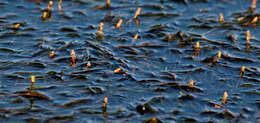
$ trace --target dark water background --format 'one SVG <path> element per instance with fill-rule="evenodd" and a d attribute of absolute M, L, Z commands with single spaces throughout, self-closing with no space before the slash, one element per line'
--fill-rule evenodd
<path fill-rule="evenodd" d="M 151 118 L 155 117 L 164 122 L 260 122 L 260 49 L 259 8 L 253 13 L 246 12 L 251 4 L 251 0 L 112 0 L 111 8 L 107 9 L 95 8 L 99 5 L 104 5 L 104 0 L 63 0 L 63 11 L 59 11 L 55 0 L 51 20 L 45 21 L 40 20 L 41 12 L 47 5 L 49 1 L 43 0 L 36 2 L 32 0 L 0 0 L 0 115 L 0 123 L 24 122 L 35 123 L 39 122 L 52 123 L 77 123 L 84 122 L 88 123 L 103 122 L 111 123 L 142 122 Z M 224 56 L 215 63 L 202 62 L 205 58 L 214 57 L 219 50 Z M 97 38 L 96 33 L 100 21 L 104 21 L 104 40 Z M 71 49 L 75 50 L 77 58 L 76 67 L 71 67 L 69 59 Z M 136 24 L 133 18 L 135 10 L 139 7 L 143 9 L 139 18 L 141 24 Z M 33 86 L 33 93 L 26 95 L 31 84 L 29 77 L 33 75 L 37 77 L 36 82 Z M 193 45 L 198 41 L 202 44 L 198 56 L 194 55 Z M 107 112 L 102 112 L 101 107 L 104 96 L 108 96 Z M 250 46 L 246 47 L 245 33 L 248 29 L 251 33 L 251 41 Z M 220 104 L 224 91 L 228 92 L 228 104 Z M 125 21 L 119 30 L 113 27 L 120 17 Z M 244 25 L 254 17 L 258 17 L 258 21 L 253 25 Z M 219 13 L 223 13 L 226 21 L 219 24 L 218 19 Z M 247 66 L 243 78 L 239 75 L 241 66 Z M 186 85 L 192 79 L 196 84 L 195 88 Z M 18 30 L 9 28 L 18 23 L 22 24 Z M 57 55 L 52 58 L 48 57 L 51 51 L 56 51 Z M 120 73 L 112 72 L 117 68 L 121 68 L 124 72 Z M 139 34 L 139 39 L 133 42 L 134 34 Z M 85 67 L 88 62 L 92 63 L 92 67 Z M 245 22 L 236 21 L 244 17 Z"/>

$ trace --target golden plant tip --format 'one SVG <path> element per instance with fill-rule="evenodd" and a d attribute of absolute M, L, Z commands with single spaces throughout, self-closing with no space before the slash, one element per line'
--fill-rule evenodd
<path fill-rule="evenodd" d="M 145 106 L 142 106 L 142 109 L 143 111 L 146 110 Z"/>
<path fill-rule="evenodd" d="M 54 3 L 52 2 L 54 1 L 49 1 L 47 8 L 48 9 L 50 10 L 52 7 Z"/>
<path fill-rule="evenodd" d="M 242 21 L 246 18 L 244 17 L 240 17 L 235 19 L 238 21 Z"/>
<path fill-rule="evenodd" d="M 106 0 L 106 7 L 109 8 L 111 4 L 111 1 L 110 0 Z"/>
<path fill-rule="evenodd" d="M 42 14 L 42 18 L 45 19 L 47 18 L 48 14 L 48 12 L 44 11 Z"/>
<path fill-rule="evenodd" d="M 245 72 L 246 67 L 244 66 L 242 66 L 240 70 L 242 71 L 240 72 Z"/>
<path fill-rule="evenodd" d="M 103 112 L 106 112 L 108 101 L 108 97 L 105 96 L 103 100 L 102 109 Z"/>
<path fill-rule="evenodd" d="M 59 0 L 58 3 L 58 9 L 61 10 L 62 10 L 62 4 L 63 0 Z"/>
<path fill-rule="evenodd" d="M 49 55 L 49 57 L 53 57 L 57 54 L 56 53 L 55 51 L 51 51 Z"/>
<path fill-rule="evenodd" d="M 245 65 L 244 67 L 243 65 L 240 69 L 240 77 L 243 77 L 244 75 L 244 73 L 246 69 Z"/>
<path fill-rule="evenodd" d="M 121 19 L 119 19 L 115 27 L 117 29 L 119 29 L 121 26 L 123 22 L 123 20 Z"/>
<path fill-rule="evenodd" d="M 76 61 L 76 54 L 74 50 L 70 50 L 70 62 L 71 66 L 73 66 L 74 68 Z"/>
<path fill-rule="evenodd" d="M 142 9 L 141 8 L 137 8 L 137 10 L 135 12 L 134 19 L 136 19 L 140 14 Z"/>
<path fill-rule="evenodd" d="M 54 3 L 52 2 L 54 1 L 49 1 L 48 5 L 51 7 L 51 5 L 52 7 Z"/>
<path fill-rule="evenodd" d="M 108 104 L 108 97 L 104 97 L 103 103 L 106 104 Z"/>
<path fill-rule="evenodd" d="M 118 73 L 122 72 L 122 69 L 120 68 L 118 68 L 113 71 L 114 73 Z"/>
<path fill-rule="evenodd" d="M 219 15 L 219 23 L 223 23 L 224 21 L 224 15 L 225 14 L 221 13 Z"/>
<path fill-rule="evenodd" d="M 246 42 L 249 43 L 250 43 L 251 35 L 249 30 L 247 30 L 246 33 Z"/>
<path fill-rule="evenodd" d="M 104 23 L 102 22 L 101 22 L 98 27 L 98 31 L 103 32 Z"/>
<path fill-rule="evenodd" d="M 19 23 L 18 23 L 14 26 L 14 28 L 18 28 L 22 25 Z"/>
<path fill-rule="evenodd" d="M 149 121 L 149 123 L 157 123 L 158 119 L 156 117 L 152 117 Z"/>
<path fill-rule="evenodd" d="M 218 51 L 217 56 L 218 59 L 221 59 L 222 54 L 221 51 Z"/>
<path fill-rule="evenodd" d="M 257 0 L 252 0 L 250 7 L 253 11 L 254 9 L 255 11 L 256 7 Z"/>
<path fill-rule="evenodd" d="M 31 82 L 34 83 L 36 82 L 36 77 L 34 76 L 29 77 L 31 78 Z"/>
<path fill-rule="evenodd" d="M 258 17 L 256 15 L 256 18 L 255 16 L 251 22 L 252 23 L 257 23 L 258 21 Z"/>
<path fill-rule="evenodd" d="M 223 108 L 223 106 L 218 104 L 214 104 L 214 106 L 212 107 L 217 108 Z"/>
<path fill-rule="evenodd" d="M 86 67 L 91 67 L 92 66 L 91 62 L 87 62 Z"/>
<path fill-rule="evenodd" d="M 133 38 L 136 40 L 138 39 L 139 35 L 137 34 L 135 34 Z"/>
<path fill-rule="evenodd" d="M 225 91 L 222 98 L 222 104 L 226 104 L 228 99 L 228 93 Z"/>
<path fill-rule="evenodd" d="M 196 42 L 195 47 L 196 49 L 200 49 L 200 42 Z"/>
<path fill-rule="evenodd" d="M 70 50 L 70 55 L 74 57 L 76 55 L 75 50 Z"/>
<path fill-rule="evenodd" d="M 195 84 L 194 80 L 190 80 L 188 83 L 189 88 L 190 87 L 194 87 L 195 85 Z"/>

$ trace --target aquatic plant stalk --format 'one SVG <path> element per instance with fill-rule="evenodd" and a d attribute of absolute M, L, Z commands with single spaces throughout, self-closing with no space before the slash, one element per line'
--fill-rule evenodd
<path fill-rule="evenodd" d="M 104 24 L 105 23 L 101 22 L 98 27 L 98 31 L 96 33 L 97 37 L 101 39 L 103 39 L 104 34 L 103 30 L 104 26 Z"/>
<path fill-rule="evenodd" d="M 218 18 L 219 23 L 223 23 L 224 21 L 224 14 L 222 13 L 219 14 L 219 20 Z"/>
<path fill-rule="evenodd" d="M 218 59 L 221 59 L 222 54 L 221 51 L 218 51 L 217 56 Z"/>
<path fill-rule="evenodd" d="M 244 73 L 246 69 L 245 65 L 244 67 L 243 65 L 240 69 L 240 77 L 243 77 L 244 75 Z"/>
<path fill-rule="evenodd" d="M 106 112 L 107 108 L 108 101 L 108 97 L 104 97 L 102 107 L 102 111 L 103 113 Z"/>
<path fill-rule="evenodd" d="M 251 38 L 251 34 L 249 30 L 247 30 L 246 33 L 246 43 L 248 43 L 249 45 Z"/>
<path fill-rule="evenodd" d="M 75 67 L 76 61 L 76 54 L 74 50 L 71 50 L 70 53 L 70 65 L 74 67 Z"/>
<path fill-rule="evenodd" d="M 88 61 L 86 65 L 87 69 L 88 68 L 92 66 L 91 62 Z"/>
<path fill-rule="evenodd" d="M 18 29 L 21 25 L 22 24 L 18 23 L 13 27 L 16 29 Z"/>
<path fill-rule="evenodd" d="M 226 92 L 224 92 L 222 99 L 222 104 L 226 104 L 228 99 L 228 93 Z"/>
<path fill-rule="evenodd" d="M 252 0 L 250 7 L 251 10 L 256 10 L 256 6 L 257 0 Z"/>
<path fill-rule="evenodd" d="M 196 42 L 195 47 L 195 49 L 200 49 L 200 42 Z"/>
<path fill-rule="evenodd" d="M 119 29 L 121 26 L 123 22 L 123 20 L 121 19 L 119 19 L 115 27 L 117 29 Z"/>
<path fill-rule="evenodd" d="M 45 20 L 51 17 L 52 7 L 54 3 L 52 2 L 54 1 L 49 1 L 47 8 L 43 11 L 41 18 L 44 20 Z"/>
<path fill-rule="evenodd" d="M 55 51 L 51 51 L 49 54 L 49 57 L 53 57 L 56 56 L 56 52 Z"/>
<path fill-rule="evenodd" d="M 61 10 L 62 10 L 62 4 L 63 0 L 59 0 L 58 3 L 58 9 Z"/>
<path fill-rule="evenodd" d="M 140 14 L 142 9 L 141 8 L 137 8 L 137 10 L 135 12 L 134 19 L 136 19 Z"/>
<path fill-rule="evenodd" d="M 190 87 L 194 87 L 195 85 L 195 84 L 194 80 L 190 80 L 188 83 L 189 88 Z"/>
<path fill-rule="evenodd" d="M 111 1 L 110 0 L 106 0 L 106 5 L 105 3 L 106 8 L 110 8 L 111 4 Z"/>
<path fill-rule="evenodd" d="M 122 72 L 122 69 L 120 68 L 118 68 L 113 71 L 114 73 L 118 73 Z"/>
<path fill-rule="evenodd" d="M 52 2 L 54 1 L 49 1 L 47 8 L 47 9 L 51 10 L 54 3 Z"/>
<path fill-rule="evenodd" d="M 36 77 L 34 76 L 30 76 L 31 82 L 31 83 L 35 83 L 36 81 Z"/>

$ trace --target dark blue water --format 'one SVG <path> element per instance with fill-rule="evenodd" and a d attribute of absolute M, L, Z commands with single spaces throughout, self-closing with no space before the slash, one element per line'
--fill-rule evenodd
<path fill-rule="evenodd" d="M 92 0 L 64 0 L 62 4 L 63 10 L 58 10 L 56 0 L 52 9 L 52 17 L 46 20 L 41 19 L 42 12 L 47 6 L 48 0 L 1 0 L 0 5 L 0 121 L 4 123 L 22 122 L 27 123 L 89 123 L 102 122 L 111 123 L 144 122 L 156 117 L 158 122 L 216 122 L 260 122 L 260 71 L 259 6 L 257 2 L 257 9 L 253 12 L 247 12 L 252 1 L 246 0 L 146 0 L 111 0 L 111 8 L 97 8 L 105 4 L 104 1 Z M 100 38 L 96 34 L 99 22 L 104 22 L 104 36 Z M 70 64 L 70 50 L 76 50 L 76 62 L 74 68 Z M 138 20 L 133 19 L 136 8 L 143 8 Z M 107 111 L 102 111 L 103 97 L 108 97 Z M 250 43 L 246 44 L 245 33 L 248 29 L 251 33 Z M 222 97 L 224 92 L 228 92 L 228 99 L 227 104 L 222 104 Z M 124 20 L 121 29 L 115 29 L 115 25 L 120 18 Z M 218 23 L 218 17 L 220 13 L 224 13 L 224 22 Z M 194 50 L 194 44 L 199 41 L 201 46 L 199 50 Z M 32 84 L 29 76 L 36 76 L 36 83 Z M 187 86 L 190 79 L 195 82 L 195 87 Z M 240 69 L 243 65 L 247 68 L 241 77 Z M 55 57 L 48 57 L 52 51 L 56 52 Z M 222 54 L 221 58 L 215 57 L 219 50 Z M 118 74 L 113 71 L 118 68 L 123 69 Z M 17 28 L 12 28 L 17 24 L 21 25 Z M 132 39 L 138 33 L 138 39 Z M 259 20 L 252 22 L 255 17 Z M 139 20 L 140 24 L 134 23 Z M 91 66 L 86 67 L 90 62 Z"/>

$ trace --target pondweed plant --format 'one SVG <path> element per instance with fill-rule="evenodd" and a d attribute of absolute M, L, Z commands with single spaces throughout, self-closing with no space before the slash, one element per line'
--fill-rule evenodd
<path fill-rule="evenodd" d="M 240 77 L 243 77 L 246 69 L 245 65 L 244 67 L 243 65 L 240 69 Z"/>
<path fill-rule="evenodd" d="M 103 40 L 104 38 L 104 31 L 103 33 L 104 24 L 102 21 L 98 26 L 98 32 L 97 30 L 96 35 L 98 40 Z"/>
<path fill-rule="evenodd" d="M 136 10 L 133 18 L 136 19 L 137 19 L 137 18 L 140 14 L 142 9 L 141 8 L 137 8 L 137 10 Z"/>
<path fill-rule="evenodd" d="M 223 23 L 224 21 L 224 14 L 222 13 L 220 13 L 218 17 L 218 19 L 219 23 Z"/>
<path fill-rule="evenodd" d="M 227 104 L 228 97 L 228 93 L 225 91 L 222 98 L 222 104 Z"/>
<path fill-rule="evenodd" d="M 70 53 L 70 65 L 73 67 L 77 66 L 76 65 L 76 54 L 74 50 L 71 50 Z"/>
<path fill-rule="evenodd" d="M 121 26 L 123 22 L 123 19 L 119 19 L 116 25 L 115 26 L 116 29 L 120 29 Z"/>
<path fill-rule="evenodd" d="M 43 19 L 41 20 L 46 20 L 51 18 L 52 12 L 52 7 L 54 3 L 52 2 L 54 1 L 49 1 L 47 8 L 43 10 L 41 18 Z"/>
<path fill-rule="evenodd" d="M 59 0 L 58 2 L 58 6 L 57 4 L 59 10 L 62 10 L 62 4 L 63 0 Z"/>
<path fill-rule="evenodd" d="M 111 1 L 110 0 L 106 0 L 105 6 L 106 8 L 110 8 L 111 5 Z"/>
<path fill-rule="evenodd" d="M 108 97 L 104 97 L 102 107 L 102 111 L 103 113 L 107 112 L 107 107 L 108 101 Z"/>

